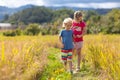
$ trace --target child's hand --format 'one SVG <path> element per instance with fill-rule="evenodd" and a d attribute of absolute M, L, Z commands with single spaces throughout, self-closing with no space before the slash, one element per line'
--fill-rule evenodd
<path fill-rule="evenodd" d="M 81 38 L 83 36 L 81 35 L 76 35 L 77 38 Z"/>
<path fill-rule="evenodd" d="M 73 38 L 76 38 L 75 34 L 74 36 L 73 34 Z"/>
<path fill-rule="evenodd" d="M 61 43 L 60 47 L 63 48 L 64 48 L 64 44 Z"/>
<path fill-rule="evenodd" d="M 77 48 L 77 45 L 75 43 L 75 41 L 73 45 L 74 45 L 74 48 Z"/>

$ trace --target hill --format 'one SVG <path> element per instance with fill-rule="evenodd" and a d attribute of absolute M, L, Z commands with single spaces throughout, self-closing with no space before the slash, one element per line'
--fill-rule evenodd
<path fill-rule="evenodd" d="M 6 14 L 9 15 L 11 15 L 17 12 L 25 9 L 30 8 L 36 7 L 36 5 L 27 4 L 29 5 L 25 5 L 17 8 L 11 8 L 3 6 L 0 6 L 0 20 L 2 20 Z M 78 10 L 86 10 L 84 11 L 89 10 L 94 10 L 100 14 L 105 14 L 112 10 L 113 9 L 99 9 L 89 8 L 85 8 L 73 7 L 69 7 L 61 6 L 63 7 L 58 7 L 48 6 L 50 7 L 46 7 L 54 10 L 63 9 L 61 8 L 71 9 L 75 11 Z"/>
<path fill-rule="evenodd" d="M 56 10 L 64 8 L 71 9 L 75 11 L 80 10 L 88 11 L 89 10 L 94 10 L 98 13 L 101 14 L 105 14 L 112 10 L 112 8 L 110 9 L 98 8 L 99 9 L 89 8 L 85 8 L 73 7 L 68 7 L 62 6 L 64 7 L 47 7 L 52 9 L 55 10 Z"/>
<path fill-rule="evenodd" d="M 0 20 L 2 20 L 6 14 L 9 15 L 11 15 L 17 12 L 25 9 L 34 7 L 34 5 L 24 5 L 26 6 L 22 6 L 17 8 L 11 8 L 3 6 L 0 6 Z"/>

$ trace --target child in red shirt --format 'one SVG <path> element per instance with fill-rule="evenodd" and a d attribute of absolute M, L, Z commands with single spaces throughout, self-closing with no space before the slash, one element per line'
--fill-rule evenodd
<path fill-rule="evenodd" d="M 73 54 L 75 50 L 78 57 L 77 58 L 78 61 L 77 64 L 77 69 L 76 70 L 77 72 L 80 71 L 80 67 L 81 57 L 81 51 L 83 44 L 83 37 L 85 33 L 86 29 L 86 24 L 83 20 L 83 15 L 81 11 L 76 11 L 74 14 L 74 19 L 72 25 L 72 29 L 74 37 L 74 47 Z"/>

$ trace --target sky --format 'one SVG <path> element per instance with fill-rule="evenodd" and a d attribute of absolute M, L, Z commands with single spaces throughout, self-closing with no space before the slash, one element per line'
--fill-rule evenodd
<path fill-rule="evenodd" d="M 120 0 L 0 0 L 0 6 L 6 6 L 12 8 L 19 7 L 24 5 L 31 4 L 41 6 L 62 6 L 73 7 L 88 8 L 113 8 L 120 7 Z"/>

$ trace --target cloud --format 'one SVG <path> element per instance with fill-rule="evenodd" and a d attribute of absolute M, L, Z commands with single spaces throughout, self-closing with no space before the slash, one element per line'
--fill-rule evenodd
<path fill-rule="evenodd" d="M 40 5 L 44 5 L 44 4 L 43 0 L 0 0 L 0 6 L 4 6 L 13 7 L 17 7 L 28 4 Z"/>
<path fill-rule="evenodd" d="M 114 1 L 114 3 L 108 2 L 104 3 L 90 3 L 89 6 L 90 8 L 90 6 L 94 8 L 115 8 L 120 7 L 120 1 L 119 3 L 115 3 Z"/>
<path fill-rule="evenodd" d="M 23 5 L 30 4 L 42 6 L 42 5 L 47 6 L 63 6 L 74 7 L 89 8 L 113 8 L 120 7 L 120 0 L 0 0 L 0 6 L 16 7 L 18 7 Z"/>
<path fill-rule="evenodd" d="M 58 4 L 71 3 L 100 3 L 113 2 L 120 2 L 120 0 L 44 0 L 44 1 L 47 5 L 52 4 Z"/>
<path fill-rule="evenodd" d="M 74 7 L 87 8 L 115 8 L 120 7 L 120 3 L 114 3 L 109 2 L 105 3 L 75 3 L 61 4 L 56 4 L 53 6 L 61 6 Z"/>

